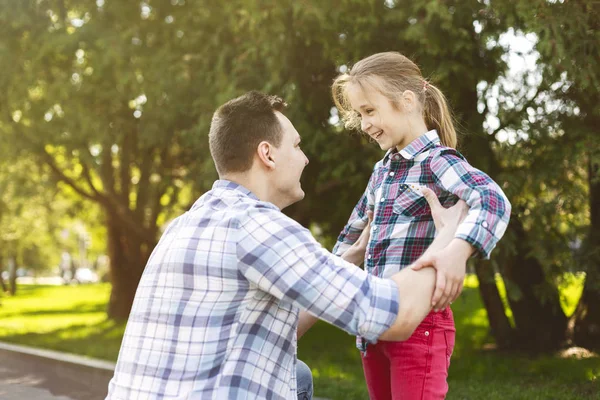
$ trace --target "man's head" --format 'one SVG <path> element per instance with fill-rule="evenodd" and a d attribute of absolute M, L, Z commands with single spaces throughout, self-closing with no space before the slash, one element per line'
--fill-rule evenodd
<path fill-rule="evenodd" d="M 228 102 L 218 108 L 213 117 L 209 134 L 210 151 L 220 178 L 233 180 L 263 194 L 261 199 L 272 202 L 282 208 L 301 200 L 304 196 L 299 181 L 302 172 L 308 161 L 299 146 L 300 136 L 290 121 L 281 113 L 287 105 L 281 98 L 253 91 Z"/>

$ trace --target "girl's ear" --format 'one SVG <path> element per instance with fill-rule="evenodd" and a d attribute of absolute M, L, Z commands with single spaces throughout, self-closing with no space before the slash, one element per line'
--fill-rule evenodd
<path fill-rule="evenodd" d="M 417 100 L 416 96 L 414 92 L 410 90 L 406 90 L 402 93 L 401 100 L 403 108 L 403 109 L 410 113 L 411 112 L 415 109 Z"/>

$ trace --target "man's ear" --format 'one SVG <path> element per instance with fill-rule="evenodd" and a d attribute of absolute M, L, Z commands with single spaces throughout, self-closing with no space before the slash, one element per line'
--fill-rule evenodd
<path fill-rule="evenodd" d="M 257 150 L 257 154 L 260 161 L 262 165 L 263 165 L 268 169 L 275 169 L 275 163 L 273 155 L 273 147 L 268 141 L 263 141 L 258 144 Z"/>

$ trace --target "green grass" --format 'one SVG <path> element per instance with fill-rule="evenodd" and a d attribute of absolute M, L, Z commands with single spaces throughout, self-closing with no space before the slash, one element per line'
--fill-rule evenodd
<path fill-rule="evenodd" d="M 505 353 L 483 349 L 493 342 L 488 332 L 487 317 L 479 296 L 476 278 L 469 276 L 463 293 L 453 306 L 457 329 L 457 342 L 450 370 L 448 399 L 600 399 L 600 356 L 580 359 Z M 75 353 L 115 361 L 117 356 L 125 324 L 118 325 L 106 319 L 105 309 L 110 289 L 108 284 L 84 286 L 20 286 L 17 297 L 2 297 L 0 311 L 0 340 L 20 344 Z M 300 340 L 298 356 L 311 366 L 314 376 L 316 395 L 333 399 L 368 399 L 360 361 L 360 354 L 354 347 L 354 337 L 324 323 L 320 322 Z M 567 314 L 573 311 L 581 292 L 582 276 L 568 276 L 561 285 L 562 304 Z M 499 280 L 500 291 L 504 294 L 504 287 Z"/>
<path fill-rule="evenodd" d="M 20 285 L 16 297 L 5 297 L 1 298 L 0 317 L 0 341 L 73 353 L 112 361 L 116 361 L 125 324 L 117 324 L 107 319 L 106 310 L 110 292 L 110 284 L 96 284 L 98 285 L 64 286 Z"/>
<path fill-rule="evenodd" d="M 561 358 L 549 355 L 539 356 L 507 353 L 491 350 L 482 350 L 494 342 L 489 333 L 487 315 L 479 296 L 476 276 L 468 276 L 462 293 L 453 306 L 457 332 L 457 339 L 449 373 L 449 388 L 448 399 L 529 399 L 600 399 L 600 356 L 585 359 Z M 313 370 L 316 392 L 320 396 L 336 399 L 367 399 L 368 395 L 364 381 L 359 352 L 354 347 L 354 338 L 327 324 L 319 322 L 301 339 L 298 354 Z M 580 296 L 583 276 L 571 276 L 561 288 L 563 307 L 568 314 L 572 313 Z M 505 292 L 503 283 L 499 280 L 499 290 L 503 296 Z"/>

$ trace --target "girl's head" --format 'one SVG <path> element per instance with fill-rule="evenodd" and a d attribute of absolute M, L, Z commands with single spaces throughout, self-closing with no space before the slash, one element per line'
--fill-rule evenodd
<path fill-rule="evenodd" d="M 395 146 L 400 150 L 422 134 L 432 129 L 436 129 L 443 145 L 456 148 L 457 139 L 452 117 L 445 98 L 441 91 L 424 79 L 417 65 L 402 54 L 395 52 L 386 52 L 372 55 L 358 62 L 346 73 L 342 74 L 335 79 L 332 88 L 333 98 L 347 129 L 360 129 L 376 140 L 384 151 Z"/>

